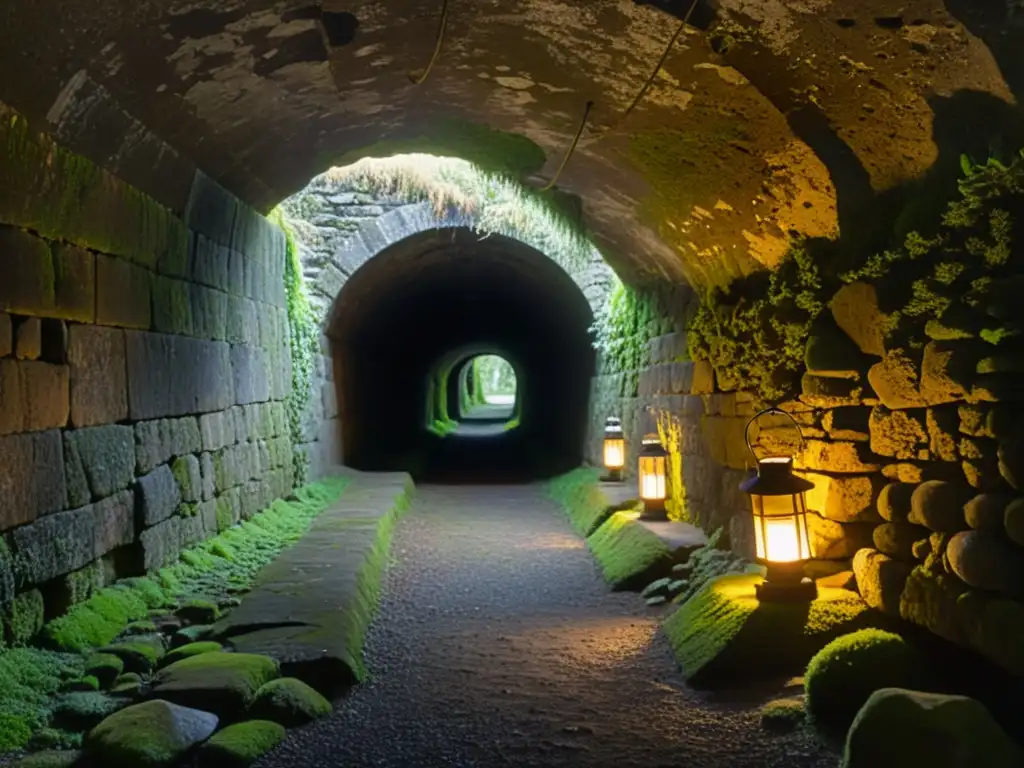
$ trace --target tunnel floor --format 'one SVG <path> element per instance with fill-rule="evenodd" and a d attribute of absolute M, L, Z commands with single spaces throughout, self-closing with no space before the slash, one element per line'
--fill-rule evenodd
<path fill-rule="evenodd" d="M 777 736 L 760 729 L 759 708 L 780 693 L 781 682 L 739 692 L 707 694 L 689 689 L 678 674 L 666 639 L 658 630 L 659 613 L 648 609 L 635 593 L 610 593 L 585 547 L 539 485 L 526 486 L 420 486 L 412 509 L 396 531 L 382 605 L 368 637 L 367 661 L 372 677 L 337 703 L 333 716 L 289 733 L 287 741 L 256 764 L 262 768 L 492 766 L 512 765 L 628 768 L 632 766 L 835 767 L 837 756 L 804 732 Z"/>

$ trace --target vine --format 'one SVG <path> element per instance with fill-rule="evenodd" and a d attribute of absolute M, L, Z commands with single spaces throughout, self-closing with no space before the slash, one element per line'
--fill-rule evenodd
<path fill-rule="evenodd" d="M 311 398 L 314 361 L 318 352 L 318 324 L 305 291 L 300 258 L 293 234 L 280 210 L 275 208 L 269 218 L 283 230 L 286 242 L 286 257 L 284 278 L 287 300 L 287 309 L 292 367 L 292 388 L 286 400 L 293 453 L 294 482 L 296 486 L 304 485 L 308 479 L 309 457 L 302 446 L 304 442 L 304 426 Z"/>
<path fill-rule="evenodd" d="M 592 330 L 595 336 L 595 348 L 601 352 L 606 370 L 613 373 L 634 371 L 644 367 L 647 343 L 654 334 L 653 321 L 658 318 L 652 298 L 617 281 L 601 313 L 596 319 Z"/>

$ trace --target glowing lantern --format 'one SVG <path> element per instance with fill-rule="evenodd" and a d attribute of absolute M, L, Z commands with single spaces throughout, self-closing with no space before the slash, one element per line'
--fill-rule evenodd
<path fill-rule="evenodd" d="M 816 587 L 813 581 L 804 577 L 804 563 L 811 557 L 808 534 L 805 492 L 813 488 L 814 483 L 793 474 L 793 457 L 784 455 L 757 456 L 750 441 L 750 429 L 763 415 L 786 415 L 799 433 L 799 427 L 789 414 L 777 408 L 769 408 L 755 415 L 747 425 L 746 436 L 747 447 L 756 460 L 757 474 L 742 483 L 740 488 L 751 496 L 757 561 L 767 567 L 766 581 L 756 587 L 759 600 L 790 601 L 812 600 L 816 595 Z"/>
<path fill-rule="evenodd" d="M 664 518 L 667 493 L 667 472 L 668 454 L 656 434 L 648 434 L 643 440 L 643 446 L 639 456 L 638 476 L 639 486 L 639 495 L 644 504 L 645 516 L 649 518 Z"/>
<path fill-rule="evenodd" d="M 625 441 L 620 419 L 610 416 L 606 421 L 603 443 L 603 462 L 607 472 L 606 479 L 610 481 L 620 481 L 625 463 Z"/>

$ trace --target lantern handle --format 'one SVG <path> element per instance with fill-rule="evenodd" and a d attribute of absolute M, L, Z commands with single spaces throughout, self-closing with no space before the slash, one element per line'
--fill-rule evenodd
<path fill-rule="evenodd" d="M 795 428 L 800 439 L 799 448 L 801 452 L 805 446 L 805 442 L 799 426 L 794 417 L 786 411 L 775 406 L 771 406 L 762 410 L 754 415 L 749 421 L 745 429 L 744 435 L 747 448 L 755 460 L 755 465 L 759 460 L 750 441 L 750 429 L 762 416 L 769 415 L 783 415 L 788 418 Z"/>

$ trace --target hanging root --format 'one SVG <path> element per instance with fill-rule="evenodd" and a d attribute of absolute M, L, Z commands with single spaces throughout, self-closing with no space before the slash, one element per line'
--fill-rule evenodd
<path fill-rule="evenodd" d="M 594 101 L 588 101 L 585 108 L 584 114 L 577 132 L 571 145 L 564 157 L 557 171 L 550 181 L 540 190 L 544 192 L 548 191 L 554 187 L 567 165 L 576 148 L 585 129 L 591 111 L 594 105 Z"/>
<path fill-rule="evenodd" d="M 443 0 L 442 7 L 441 16 L 438 29 L 435 48 L 432 56 L 425 70 L 409 72 L 409 78 L 414 85 L 419 85 L 426 81 L 440 56 L 444 42 L 449 14 L 449 0 Z"/>

